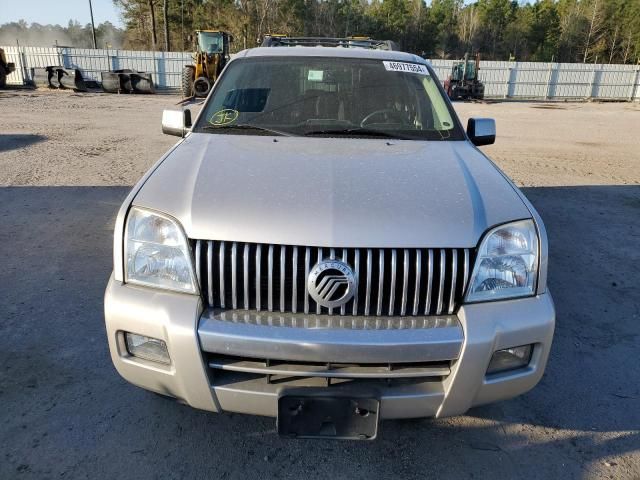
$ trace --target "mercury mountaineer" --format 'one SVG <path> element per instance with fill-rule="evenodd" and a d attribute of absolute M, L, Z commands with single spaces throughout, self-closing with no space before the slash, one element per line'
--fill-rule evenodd
<path fill-rule="evenodd" d="M 458 416 L 474 406 L 513 397 L 533 388 L 543 375 L 554 333 L 555 311 L 547 285 L 548 242 L 543 221 L 521 191 L 476 147 L 495 141 L 495 121 L 472 117 L 464 131 L 430 64 L 418 56 L 390 49 L 386 41 L 331 39 L 306 42 L 283 38 L 275 46 L 249 49 L 236 54 L 224 70 L 193 123 L 189 110 L 163 112 L 163 132 L 183 137 L 137 183 L 118 212 L 114 236 L 114 267 L 105 294 L 105 318 L 111 357 L 118 372 L 130 383 L 211 412 L 236 412 L 277 417 L 277 430 L 283 436 L 370 439 L 377 436 L 379 419 Z"/>

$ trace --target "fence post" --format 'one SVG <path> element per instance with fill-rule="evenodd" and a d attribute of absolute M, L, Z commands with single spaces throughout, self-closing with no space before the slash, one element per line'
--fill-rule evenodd
<path fill-rule="evenodd" d="M 22 84 L 25 85 L 26 83 L 25 66 L 24 68 L 23 58 L 20 46 L 18 40 L 16 40 L 17 48 L 17 55 L 20 71 L 20 72 L 22 79 Z"/>
<path fill-rule="evenodd" d="M 637 88 L 640 78 L 640 66 L 638 66 L 635 71 L 635 73 L 633 81 L 631 85 L 631 89 L 629 97 L 629 101 L 634 101 L 636 96 Z"/>
<path fill-rule="evenodd" d="M 590 88 L 589 99 L 593 99 L 597 97 L 595 94 L 595 90 L 599 85 L 599 78 L 597 83 L 596 81 L 598 71 L 596 67 L 596 64 L 593 65 L 591 80 L 590 83 Z M 600 65 L 600 71 L 602 71 L 602 65 Z"/>
<path fill-rule="evenodd" d="M 152 52 L 153 72 L 153 78 L 152 82 L 154 86 L 154 88 L 158 88 L 157 62 L 158 60 L 156 56 L 155 46 Z"/>
<path fill-rule="evenodd" d="M 553 71 L 553 62 L 551 62 L 550 61 L 547 75 L 546 88 L 544 99 L 549 101 L 551 90 L 550 92 L 551 87 L 551 83 Z"/>
<path fill-rule="evenodd" d="M 507 69 L 507 73 L 505 83 L 505 88 L 503 96 L 504 99 L 507 99 L 509 96 L 509 91 L 511 76 L 513 66 L 512 68 L 510 65 Z"/>

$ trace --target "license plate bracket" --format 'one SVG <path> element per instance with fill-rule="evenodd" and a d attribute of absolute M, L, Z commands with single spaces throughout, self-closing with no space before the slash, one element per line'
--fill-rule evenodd
<path fill-rule="evenodd" d="M 379 400 L 372 398 L 357 398 L 338 396 L 312 395 L 285 395 L 279 397 L 278 404 L 277 430 L 280 435 L 291 438 L 309 438 L 373 440 L 377 434 L 379 414 Z"/>

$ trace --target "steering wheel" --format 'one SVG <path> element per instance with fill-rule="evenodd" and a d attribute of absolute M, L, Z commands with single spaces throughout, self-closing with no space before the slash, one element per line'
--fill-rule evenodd
<path fill-rule="evenodd" d="M 397 123 L 403 124 L 403 119 L 401 113 L 396 110 L 389 108 L 377 110 L 365 116 L 360 123 L 360 127 L 364 128 L 368 124 L 371 119 L 375 117 L 383 114 L 388 113 L 395 116 L 398 121 Z"/>

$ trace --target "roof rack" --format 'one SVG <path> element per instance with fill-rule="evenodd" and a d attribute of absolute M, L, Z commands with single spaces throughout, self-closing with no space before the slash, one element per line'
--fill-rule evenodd
<path fill-rule="evenodd" d="M 307 46 L 312 47 L 319 46 L 328 47 L 357 48 L 387 50 L 399 50 L 397 44 L 390 40 L 377 40 L 364 36 L 354 36 L 341 38 L 323 37 L 290 37 L 285 35 L 273 34 L 266 34 L 261 45 L 263 47 L 290 47 Z"/>

